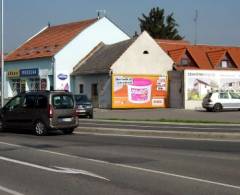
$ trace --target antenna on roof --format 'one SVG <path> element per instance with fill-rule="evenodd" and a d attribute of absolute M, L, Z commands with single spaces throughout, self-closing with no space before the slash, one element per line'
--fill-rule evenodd
<path fill-rule="evenodd" d="M 97 14 L 97 18 L 99 19 L 105 16 L 106 14 L 106 10 L 96 10 Z"/>
<path fill-rule="evenodd" d="M 198 39 L 198 20 L 199 14 L 197 8 L 195 11 L 194 24 L 195 22 L 195 32 L 194 43 L 196 46 Z"/>

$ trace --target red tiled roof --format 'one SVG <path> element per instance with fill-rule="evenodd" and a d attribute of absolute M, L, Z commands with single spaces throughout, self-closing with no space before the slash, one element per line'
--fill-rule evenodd
<path fill-rule="evenodd" d="M 59 51 L 74 38 L 82 31 L 89 26 L 94 23 L 98 19 L 92 19 L 88 20 L 60 25 L 55 26 L 51 26 L 47 28 L 38 34 L 28 41 L 11 53 L 6 57 L 6 61 L 10 61 L 23 60 L 32 59 L 36 58 L 51 57 L 57 53 Z"/>
<path fill-rule="evenodd" d="M 156 39 L 156 41 L 162 49 L 166 51 L 176 64 L 178 64 L 180 60 L 186 52 L 188 52 L 200 70 L 201 69 L 218 69 L 217 66 L 225 56 L 227 54 L 228 54 L 238 69 L 240 69 L 240 47 L 221 46 L 201 45 L 192 45 L 188 42 L 184 41 L 169 41 Z M 177 65 L 175 65 L 176 70 L 193 69 L 198 68 L 196 67 L 192 67 L 186 66 L 182 67 Z M 185 51 L 185 53 L 183 52 L 181 51 Z"/>

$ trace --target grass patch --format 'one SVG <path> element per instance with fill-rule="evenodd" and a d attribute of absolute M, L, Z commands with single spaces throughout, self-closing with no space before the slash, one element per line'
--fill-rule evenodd
<path fill-rule="evenodd" d="M 240 121 L 239 123 L 237 122 L 229 122 L 215 121 L 199 120 L 191 120 L 175 119 L 158 119 L 154 120 L 150 119 L 142 120 L 138 119 L 134 120 L 127 119 L 115 118 L 108 118 L 104 119 L 97 119 L 100 120 L 117 121 L 121 121 L 134 122 L 152 122 L 169 123 L 180 123 L 197 124 L 223 124 L 221 125 L 228 124 L 240 124 Z"/>

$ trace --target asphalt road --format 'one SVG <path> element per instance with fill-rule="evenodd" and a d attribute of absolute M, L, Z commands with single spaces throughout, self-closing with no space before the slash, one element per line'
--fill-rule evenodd
<path fill-rule="evenodd" d="M 180 124 L 169 123 L 149 122 L 135 122 L 120 120 L 99 120 L 80 119 L 79 122 L 79 129 L 96 128 L 110 129 L 115 128 L 120 130 L 124 129 L 139 130 L 146 130 L 152 131 L 150 130 L 159 131 L 178 131 L 197 132 L 195 131 L 202 132 L 217 132 L 236 133 L 240 133 L 240 125 L 236 124 L 232 125 L 216 124 Z"/>
<path fill-rule="evenodd" d="M 177 140 L 173 139 L 130 137 L 85 135 L 81 134 L 63 135 L 59 132 L 43 137 L 37 137 L 26 132 L 20 133 L 14 132 L 0 133 L 0 194 L 3 195 L 7 194 L 18 195 L 26 194 L 31 195 L 42 195 L 49 194 L 53 195 L 70 194 L 81 194 L 86 195 L 91 194 L 114 194 L 120 194 L 139 195 L 143 194 L 170 195 L 196 195 L 201 194 L 208 195 L 228 195 L 232 194 L 236 195 L 240 195 L 240 142 L 236 141 Z"/>

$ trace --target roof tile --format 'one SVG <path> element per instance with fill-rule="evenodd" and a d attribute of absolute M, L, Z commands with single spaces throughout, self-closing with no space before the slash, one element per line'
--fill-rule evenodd
<path fill-rule="evenodd" d="M 88 20 L 60 25 L 55 26 L 51 26 L 47 28 L 38 34 L 28 41 L 11 53 L 6 57 L 6 61 L 9 61 L 24 60 L 36 58 L 51 57 L 57 53 L 59 51 L 74 38 L 82 31 L 86 28 L 98 20 L 96 19 L 92 19 Z"/>

